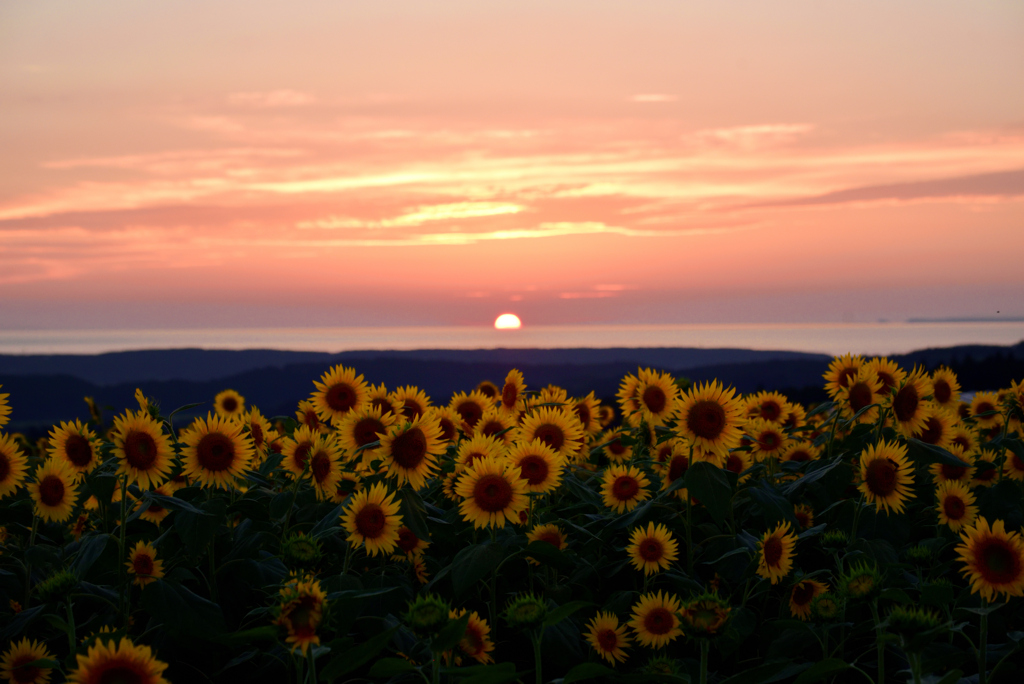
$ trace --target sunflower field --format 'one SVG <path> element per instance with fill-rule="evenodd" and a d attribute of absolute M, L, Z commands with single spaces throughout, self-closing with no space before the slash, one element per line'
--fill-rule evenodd
<path fill-rule="evenodd" d="M 198 404 L 169 411 L 138 390 L 135 405 L 108 420 L 89 399 L 90 420 L 63 422 L 37 442 L 0 431 L 0 678 L 16 683 L 379 682 L 474 684 L 605 682 L 1017 682 L 1024 663 L 1024 440 L 1024 381 L 999 392 L 976 392 L 966 401 L 951 370 L 903 369 L 889 359 L 846 355 L 833 361 L 823 380 L 831 401 L 805 407 L 774 391 L 742 396 L 716 382 L 697 385 L 648 368 L 623 378 L 617 398 L 572 397 L 556 386 L 530 390 L 519 370 L 437 404 L 418 388 L 371 386 L 351 367 L 328 368 L 293 416 L 265 417 L 231 389 L 217 395 L 210 410 Z M 0 430 L 18 401 L 0 393 Z"/>

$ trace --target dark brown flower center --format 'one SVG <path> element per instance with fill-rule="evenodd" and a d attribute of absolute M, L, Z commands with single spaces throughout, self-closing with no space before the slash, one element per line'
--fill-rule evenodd
<path fill-rule="evenodd" d="M 947 495 L 943 503 L 943 510 L 947 518 L 954 521 L 959 521 L 966 515 L 966 506 L 964 501 L 957 496 L 951 495 Z"/>
<path fill-rule="evenodd" d="M 687 426 L 696 436 L 709 440 L 715 440 L 721 435 L 726 426 L 726 413 L 722 406 L 717 402 L 710 400 L 703 400 L 697 402 L 693 405 L 686 418 Z"/>
<path fill-rule="evenodd" d="M 842 387 L 847 387 L 852 379 L 858 374 L 859 368 L 853 367 L 847 367 L 841 371 L 838 377 L 838 384 Z"/>
<path fill-rule="evenodd" d="M 629 501 L 636 497 L 640 490 L 640 486 L 638 482 L 633 476 L 627 475 L 621 475 L 614 480 L 611 489 L 613 497 L 620 501 Z"/>
<path fill-rule="evenodd" d="M 787 460 L 795 462 L 806 462 L 812 460 L 809 452 L 806 449 L 798 448 L 788 453 Z"/>
<path fill-rule="evenodd" d="M 875 496 L 886 497 L 890 495 L 896 490 L 898 467 L 890 458 L 880 458 L 870 462 L 866 469 L 865 481 L 869 489 Z"/>
<path fill-rule="evenodd" d="M 512 501 L 513 493 L 511 485 L 502 475 L 488 474 L 479 478 L 474 487 L 473 496 L 478 507 L 487 513 L 503 511 Z"/>
<path fill-rule="evenodd" d="M 664 392 L 660 387 L 654 386 L 649 386 L 644 391 L 642 397 L 643 403 L 651 413 L 656 415 L 661 413 L 665 408 L 667 404 L 667 398 Z"/>
<path fill-rule="evenodd" d="M 310 458 L 310 469 L 313 477 L 317 483 L 323 483 L 330 475 L 332 467 L 331 459 L 325 451 L 318 451 Z"/>
<path fill-rule="evenodd" d="M 933 384 L 933 396 L 936 401 L 941 404 L 946 404 L 952 399 L 952 388 L 946 380 L 942 379 L 937 379 Z"/>
<path fill-rule="evenodd" d="M 336 412 L 343 413 L 348 412 L 356 405 L 358 396 L 354 388 L 347 384 L 343 383 L 338 383 L 328 388 L 325 396 L 325 400 L 328 406 Z"/>
<path fill-rule="evenodd" d="M 471 429 L 475 426 L 482 416 L 483 410 L 481 406 L 473 400 L 460 402 L 456 409 L 462 419 Z"/>
<path fill-rule="evenodd" d="M 684 475 L 688 469 L 689 465 L 689 458 L 685 455 L 675 455 L 670 463 L 667 478 L 670 482 L 673 482 Z"/>
<path fill-rule="evenodd" d="M 384 433 L 386 429 L 382 422 L 378 419 L 374 417 L 365 417 L 355 423 L 352 429 L 352 435 L 356 444 L 361 447 L 376 441 L 379 439 L 377 433 Z"/>
<path fill-rule="evenodd" d="M 591 411 L 585 402 L 578 402 L 572 407 L 584 427 L 585 427 L 591 422 L 592 416 Z"/>
<path fill-rule="evenodd" d="M 218 432 L 212 432 L 201 437 L 196 447 L 196 454 L 199 465 L 203 470 L 214 472 L 221 472 L 230 468 L 235 463 L 235 447 L 231 437 Z"/>
<path fill-rule="evenodd" d="M 983 542 L 981 550 L 977 555 L 980 574 L 988 583 L 1000 585 L 1018 581 L 1021 577 L 1021 567 L 1019 555 L 1004 542 L 1000 539 L 990 538 Z"/>
<path fill-rule="evenodd" d="M 147 553 L 141 553 L 134 558 L 133 565 L 136 573 L 142 575 L 152 575 L 154 566 L 153 560 Z"/>
<path fill-rule="evenodd" d="M 420 539 L 407 527 L 404 526 L 399 528 L 398 533 L 398 540 L 397 544 L 400 549 L 407 554 L 413 552 L 417 547 Z"/>
<path fill-rule="evenodd" d="M 536 541 L 542 541 L 550 544 L 560 550 L 562 541 L 560 536 L 556 533 L 552 531 L 541 533 L 537 538 Z"/>
<path fill-rule="evenodd" d="M 794 587 L 791 598 L 793 603 L 798 606 L 807 606 L 814 597 L 814 585 L 809 582 L 801 582 Z"/>
<path fill-rule="evenodd" d="M 645 616 L 643 622 L 646 631 L 654 635 L 661 635 L 668 634 L 675 627 L 675 619 L 672 613 L 664 607 L 656 607 L 648 612 Z"/>
<path fill-rule="evenodd" d="M 761 403 L 759 407 L 759 411 L 762 418 L 771 421 L 777 421 L 781 415 L 782 411 L 782 407 L 777 402 L 769 400 Z"/>
<path fill-rule="evenodd" d="M 423 461 L 427 454 L 427 441 L 425 435 L 419 427 L 413 427 L 396 437 L 392 443 L 391 452 L 394 462 L 400 467 L 407 470 L 416 469 Z"/>
<path fill-rule="evenodd" d="M 229 413 L 233 413 L 237 411 L 238 407 L 238 402 L 234 397 L 228 396 L 223 399 L 221 404 L 223 412 Z"/>
<path fill-rule="evenodd" d="M 505 429 L 505 426 L 500 421 L 494 420 L 490 420 L 481 427 L 480 432 L 486 436 L 493 436 Z"/>
<path fill-rule="evenodd" d="M 913 383 L 908 383 L 901 388 L 896 394 L 893 404 L 894 413 L 897 419 L 901 422 L 907 422 L 911 420 L 915 417 L 919 404 L 919 397 L 916 388 Z"/>
<path fill-rule="evenodd" d="M 612 629 L 603 629 L 598 631 L 596 637 L 602 651 L 607 652 L 612 652 L 616 650 L 619 645 L 619 641 L 617 633 Z"/>
<path fill-rule="evenodd" d="M 124 448 L 126 460 L 130 466 L 136 469 L 145 471 L 152 467 L 157 458 L 157 446 L 155 440 L 147 431 L 130 430 L 124 440 Z"/>
<path fill-rule="evenodd" d="M 39 493 L 41 502 L 46 506 L 50 507 L 54 507 L 63 503 L 65 498 L 65 486 L 61 478 L 54 475 L 46 475 L 39 484 Z"/>
<path fill-rule="evenodd" d="M 865 382 L 856 382 L 849 387 L 849 401 L 851 409 L 855 413 L 868 406 L 872 403 L 872 389 Z"/>
<path fill-rule="evenodd" d="M 0 484 L 4 483 L 7 479 L 11 472 L 11 467 L 8 456 L 1 451 L 0 452 Z"/>
<path fill-rule="evenodd" d="M 544 483 L 547 479 L 550 471 L 548 463 L 541 456 L 535 455 L 529 455 L 520 460 L 519 465 L 522 475 L 527 481 L 529 485 L 535 486 Z"/>
<path fill-rule="evenodd" d="M 534 434 L 535 438 L 540 440 L 556 451 L 560 451 L 566 440 L 564 432 L 559 426 L 551 424 L 541 424 L 536 430 Z"/>
<path fill-rule="evenodd" d="M 780 563 L 783 553 L 783 543 L 777 534 L 772 534 L 763 545 L 763 553 L 766 565 L 770 567 L 778 567 Z"/>
<path fill-rule="evenodd" d="M 250 431 L 254 444 L 257 449 L 262 448 L 264 441 L 264 435 L 262 427 L 257 423 L 253 422 L 250 426 Z"/>
<path fill-rule="evenodd" d="M 355 526 L 357 531 L 364 537 L 370 539 L 375 539 L 381 536 L 385 527 L 386 520 L 384 512 L 377 504 L 367 502 L 355 516 Z"/>
<path fill-rule="evenodd" d="M 83 468 L 89 465 L 93 459 L 93 453 L 92 446 L 88 440 L 82 434 L 70 434 L 67 439 L 64 446 L 64 450 L 69 461 L 78 468 Z"/>
<path fill-rule="evenodd" d="M 953 480 L 957 481 L 963 478 L 968 470 L 965 467 L 946 464 L 942 464 L 939 471 L 942 473 L 942 477 L 946 480 Z"/>
<path fill-rule="evenodd" d="M 761 433 L 758 439 L 758 443 L 760 448 L 765 451 L 774 451 L 780 446 L 781 438 L 779 434 L 773 431 Z"/>
<path fill-rule="evenodd" d="M 930 416 L 926 421 L 919 437 L 920 440 L 929 444 L 938 444 L 943 437 L 944 427 L 941 420 L 934 416 Z"/>
<path fill-rule="evenodd" d="M 659 562 L 664 556 L 664 548 L 660 540 L 649 538 L 642 541 L 638 546 L 638 552 L 642 559 L 647 562 Z"/>
<path fill-rule="evenodd" d="M 439 423 L 441 430 L 441 439 L 450 442 L 454 440 L 457 435 L 457 427 L 453 421 L 446 417 L 441 417 Z"/>

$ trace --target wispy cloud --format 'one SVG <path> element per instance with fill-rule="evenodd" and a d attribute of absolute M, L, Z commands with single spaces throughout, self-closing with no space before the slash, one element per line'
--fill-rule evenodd
<path fill-rule="evenodd" d="M 230 104 L 250 107 L 265 108 L 299 107 L 315 103 L 318 99 L 311 94 L 285 89 L 271 91 L 255 92 L 238 92 L 230 94 L 227 99 Z"/>
<path fill-rule="evenodd" d="M 651 93 L 649 94 L 637 94 L 628 98 L 629 101 L 639 103 L 661 103 L 674 102 L 678 100 L 677 96 L 671 94 L 657 93 Z"/>

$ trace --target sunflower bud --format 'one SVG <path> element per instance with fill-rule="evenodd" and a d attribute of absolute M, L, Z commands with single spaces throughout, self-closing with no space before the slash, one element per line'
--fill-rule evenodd
<path fill-rule="evenodd" d="M 843 598 L 832 593 L 823 593 L 813 598 L 809 605 L 811 617 L 817 622 L 832 622 L 838 619 L 842 612 L 844 607 L 844 602 Z"/>
<path fill-rule="evenodd" d="M 879 593 L 881 589 L 881 576 L 876 567 L 865 562 L 853 566 L 840 578 L 839 586 L 847 598 L 855 600 L 862 599 L 870 599 Z"/>
<path fill-rule="evenodd" d="M 849 539 L 846 533 L 841 530 L 830 530 L 823 533 L 819 538 L 821 545 L 825 551 L 832 553 L 846 548 L 848 544 Z"/>
<path fill-rule="evenodd" d="M 282 558 L 289 567 L 300 569 L 314 567 L 320 560 L 322 556 L 320 542 L 299 532 L 288 535 L 281 547 Z"/>
<path fill-rule="evenodd" d="M 722 633 L 728 620 L 731 609 L 728 603 L 720 598 L 717 594 L 706 592 L 684 604 L 680 615 L 683 625 L 684 632 L 689 636 L 697 638 L 709 638 L 717 636 Z"/>
<path fill-rule="evenodd" d="M 436 634 L 448 623 L 450 608 L 446 601 L 437 595 L 428 593 L 419 596 L 408 604 L 408 608 L 404 618 L 406 622 L 418 636 L 430 636 Z"/>
<path fill-rule="evenodd" d="M 510 602 L 505 612 L 505 619 L 511 626 L 525 630 L 533 628 L 542 624 L 547 615 L 547 607 L 543 600 L 531 594 L 527 593 L 517 597 Z"/>
<path fill-rule="evenodd" d="M 888 629 L 899 636 L 902 648 L 907 651 L 920 651 L 936 638 L 948 632 L 948 624 L 939 617 L 937 613 L 927 609 L 898 605 L 891 610 L 888 617 Z"/>
<path fill-rule="evenodd" d="M 35 589 L 37 595 L 42 602 L 59 601 L 64 599 L 69 596 L 74 589 L 78 586 L 78 579 L 75 574 L 67 570 L 59 570 L 37 585 Z"/>

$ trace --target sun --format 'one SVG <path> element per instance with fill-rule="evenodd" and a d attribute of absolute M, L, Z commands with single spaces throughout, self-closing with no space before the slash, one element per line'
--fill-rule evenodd
<path fill-rule="evenodd" d="M 517 315 L 510 313 L 505 313 L 498 316 L 494 323 L 494 327 L 499 330 L 510 329 L 519 329 L 522 325 L 521 321 Z"/>

